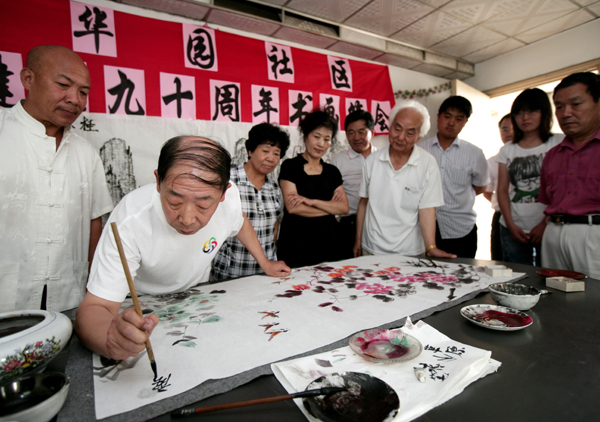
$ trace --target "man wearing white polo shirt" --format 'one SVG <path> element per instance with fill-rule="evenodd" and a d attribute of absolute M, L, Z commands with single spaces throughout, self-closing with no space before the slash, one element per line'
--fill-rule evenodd
<path fill-rule="evenodd" d="M 440 174 L 435 160 L 431 155 L 415 145 L 430 128 L 429 113 L 425 107 L 416 101 L 397 103 L 390 113 L 390 121 L 389 146 L 370 155 L 364 164 L 357 215 L 357 230 L 353 256 L 387 254 L 420 255 L 424 253 L 430 256 L 455 258 L 456 255 L 449 254 L 437 248 L 435 244 L 435 208 L 444 204 Z"/>

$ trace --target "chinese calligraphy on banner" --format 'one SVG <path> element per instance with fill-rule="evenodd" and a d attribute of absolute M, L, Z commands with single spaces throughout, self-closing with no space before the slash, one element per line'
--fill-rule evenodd
<path fill-rule="evenodd" d="M 254 123 L 267 122 L 296 126 L 300 118 L 315 107 L 323 108 L 342 124 L 347 114 L 357 109 L 366 109 L 378 118 L 375 133 L 388 133 L 387 117 L 394 101 L 393 92 L 387 67 L 313 52 L 284 45 L 240 36 L 204 26 L 153 19 L 82 2 L 63 0 L 24 0 L 18 3 L 6 2 L 0 15 L 0 107 L 10 107 L 25 96 L 18 77 L 27 53 L 35 45 L 54 44 L 67 46 L 79 53 L 90 69 L 92 88 L 89 99 L 89 112 L 97 113 Z"/>

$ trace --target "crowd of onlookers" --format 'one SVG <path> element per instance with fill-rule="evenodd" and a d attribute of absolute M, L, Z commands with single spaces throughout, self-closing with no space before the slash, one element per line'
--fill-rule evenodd
<path fill-rule="evenodd" d="M 498 124 L 504 146 L 487 162 L 481 149 L 458 137 L 473 112 L 470 101 L 457 95 L 447 98 L 438 109 L 436 136 L 422 140 L 432 124 L 428 110 L 416 100 L 398 102 L 389 113 L 389 145 L 378 150 L 371 143 L 375 121 L 367 111 L 358 110 L 348 114 L 343 125 L 350 148 L 326 162 L 322 159 L 336 140 L 338 125 L 329 114 L 319 109 L 305 115 L 299 125 L 305 151 L 282 162 L 277 181 L 271 176 L 290 146 L 289 135 L 278 126 L 264 123 L 252 127 L 246 140 L 247 161 L 232 168 L 230 155 L 219 143 L 199 136 L 178 136 L 167 141 L 161 149 L 154 183 L 132 191 L 113 208 L 101 162 L 94 148 L 70 128 L 85 106 L 91 82 L 86 66 L 77 54 L 62 46 L 39 46 L 32 49 L 20 77 L 28 95 L 26 100 L 0 114 L 0 311 L 37 308 L 63 310 L 78 307 L 76 330 L 86 347 L 119 360 L 138 353 L 158 320 L 155 315 L 140 317 L 131 309 L 118 312 L 129 290 L 114 239 L 106 224 L 103 231 L 101 216 L 111 211 L 108 223 L 116 222 L 135 287 L 140 293 L 162 294 L 180 291 L 209 280 L 214 282 L 263 272 L 269 276 L 286 277 L 292 268 L 368 255 L 392 254 L 474 258 L 477 247 L 476 215 L 473 208 L 476 195 L 483 193 L 495 209 L 492 232 L 492 259 L 582 272 L 600 279 L 600 166 L 596 166 L 594 151 L 600 150 L 600 78 L 594 73 L 575 73 L 562 80 L 553 92 L 556 117 L 565 136 L 551 133 L 552 109 L 548 95 L 537 88 L 524 90 Z"/>

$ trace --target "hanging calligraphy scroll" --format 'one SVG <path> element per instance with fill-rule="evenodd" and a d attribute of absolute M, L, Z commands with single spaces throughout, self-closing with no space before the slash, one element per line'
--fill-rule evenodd
<path fill-rule="evenodd" d="M 348 113 L 357 109 L 367 109 L 377 118 L 375 133 L 386 133 L 388 126 L 387 116 L 395 100 L 387 67 L 313 52 L 280 44 L 240 36 L 204 26 L 158 20 L 118 11 L 105 7 L 68 0 L 24 0 L 19 2 L 4 2 L 0 16 L 0 106 L 9 107 L 23 97 L 18 75 L 28 51 L 38 44 L 64 45 L 78 52 L 89 67 L 92 84 L 88 111 L 92 113 L 118 114 L 251 123 L 269 122 L 295 126 L 300 118 L 315 107 L 321 107 L 342 124 Z"/>

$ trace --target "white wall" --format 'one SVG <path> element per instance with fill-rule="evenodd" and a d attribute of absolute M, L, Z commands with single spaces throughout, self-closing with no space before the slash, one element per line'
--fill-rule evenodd
<path fill-rule="evenodd" d="M 600 18 L 545 39 L 475 65 L 475 76 L 464 81 L 468 84 L 480 90 L 485 91 L 575 65 L 600 58 Z"/>

